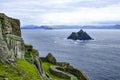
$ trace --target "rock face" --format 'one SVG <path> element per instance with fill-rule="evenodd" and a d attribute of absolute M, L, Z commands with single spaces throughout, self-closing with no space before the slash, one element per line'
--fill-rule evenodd
<path fill-rule="evenodd" d="M 0 14 L 0 61 L 2 61 L 4 63 L 11 63 L 12 60 L 13 62 L 15 58 L 19 58 L 22 59 L 24 58 L 23 54 L 24 56 L 24 43 L 22 38 L 21 37 L 20 22 L 18 19 L 14 19 L 6 16 L 5 14 L 1 13 Z"/>
<path fill-rule="evenodd" d="M 41 76 L 42 75 L 44 74 L 43 71 L 41 59 L 39 58 L 39 54 L 37 50 L 33 49 L 33 46 L 31 45 L 25 45 L 23 39 L 21 37 L 20 22 L 18 19 L 14 19 L 6 16 L 5 14 L 1 13 L 0 14 L 0 62 L 4 63 L 13 64 L 15 63 L 16 58 L 23 59 L 25 60 L 26 58 L 25 59 L 26 50 L 28 54 L 29 53 L 30 53 L 29 57 L 30 56 L 27 61 L 31 63 L 36 66 L 36 68 Z"/>
<path fill-rule="evenodd" d="M 66 39 L 79 40 L 92 40 L 92 38 L 85 32 L 81 29 L 80 31 L 76 33 L 77 32 L 72 32 L 72 34 Z"/>

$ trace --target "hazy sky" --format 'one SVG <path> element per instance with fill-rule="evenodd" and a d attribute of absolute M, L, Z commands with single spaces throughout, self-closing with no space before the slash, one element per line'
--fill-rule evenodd
<path fill-rule="evenodd" d="M 91 24 L 95 24 L 99 22 L 109 21 L 112 22 L 120 21 L 120 0 L 0 0 L 0 12 L 4 13 L 9 16 L 15 18 L 17 18 L 21 20 L 21 24 L 24 25 L 32 24 L 35 25 L 76 25 Z"/>

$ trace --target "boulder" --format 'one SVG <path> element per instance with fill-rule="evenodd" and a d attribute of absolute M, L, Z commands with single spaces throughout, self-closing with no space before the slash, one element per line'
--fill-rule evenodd
<path fill-rule="evenodd" d="M 93 40 L 86 32 L 81 29 L 79 32 L 72 32 L 71 35 L 66 39 L 79 40 Z"/>
<path fill-rule="evenodd" d="M 54 64 L 56 64 L 56 60 L 54 56 L 50 53 L 48 53 L 47 57 L 46 55 L 46 60 L 51 63 Z"/>

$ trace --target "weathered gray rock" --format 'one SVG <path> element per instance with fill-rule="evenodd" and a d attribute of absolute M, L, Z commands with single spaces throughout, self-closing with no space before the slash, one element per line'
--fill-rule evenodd
<path fill-rule="evenodd" d="M 76 33 L 77 32 L 72 32 L 72 34 L 66 39 L 79 40 L 92 40 L 92 38 L 85 32 L 81 29 L 80 31 Z"/>
<path fill-rule="evenodd" d="M 44 74 L 42 63 L 41 59 L 40 58 L 36 56 L 35 59 L 34 63 L 38 70 L 41 76 Z"/>
<path fill-rule="evenodd" d="M 20 22 L 18 19 L 15 19 L 7 17 L 5 14 L 1 13 L 0 14 L 0 60 L 5 63 L 11 63 L 11 59 L 13 63 L 14 60 L 13 59 L 17 58 L 24 59 L 24 43 L 22 38 L 21 37 Z"/>
<path fill-rule="evenodd" d="M 48 53 L 47 57 L 46 55 L 46 60 L 51 63 L 56 64 L 56 60 L 54 56 L 50 53 Z"/>

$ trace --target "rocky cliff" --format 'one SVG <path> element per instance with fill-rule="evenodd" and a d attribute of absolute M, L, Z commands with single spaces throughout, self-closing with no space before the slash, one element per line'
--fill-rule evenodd
<path fill-rule="evenodd" d="M 18 19 L 14 19 L 6 16 L 5 14 L 1 13 L 0 14 L 0 60 L 4 63 L 9 63 L 14 62 L 15 58 L 19 58 L 22 59 L 24 58 L 23 54 L 24 56 L 24 43 L 22 38 L 21 37 L 20 25 L 20 21 Z"/>
<path fill-rule="evenodd" d="M 10 80 L 15 80 L 13 79 L 17 77 L 15 76 L 18 75 L 20 76 L 18 77 L 23 79 L 21 80 L 36 80 L 38 77 L 37 78 L 38 74 L 36 73 L 40 73 L 39 74 L 39 79 L 43 79 L 41 78 L 44 74 L 42 66 L 42 63 L 39 57 L 38 52 L 36 49 L 34 52 L 33 48 L 30 47 L 32 46 L 25 45 L 23 40 L 21 36 L 20 23 L 21 22 L 17 19 L 14 19 L 9 17 L 2 13 L 0 13 L 0 67 L 1 65 L 0 72 L 1 70 L 0 74 L 0 78 L 5 79 L 4 77 L 6 77 L 10 79 Z M 30 53 L 30 57 L 28 58 L 26 56 L 25 57 L 26 53 Z M 17 73 L 10 73 L 12 74 L 8 73 L 11 71 L 14 70 L 12 71 Z M 35 73 L 37 75 L 31 75 L 31 73 Z M 29 69 L 29 68 L 33 69 L 31 72 Z M 8 66 L 10 66 L 8 69 L 5 67 Z M 30 78 L 30 76 L 34 76 L 31 79 Z M 12 68 L 10 65 L 14 66 Z M 11 76 L 11 74 L 15 75 L 13 76 Z M 10 78 L 10 77 L 14 77 L 11 79 Z M 32 62 L 29 61 L 31 59 Z M 8 74 L 7 76 L 4 74 Z M 25 76 L 22 75 L 27 75 Z M 30 59 L 28 60 L 26 59 Z M 30 50 L 32 51 L 29 51 Z M 24 64 L 25 63 L 27 64 Z M 36 71 L 37 69 L 37 72 Z"/>

